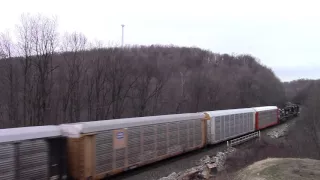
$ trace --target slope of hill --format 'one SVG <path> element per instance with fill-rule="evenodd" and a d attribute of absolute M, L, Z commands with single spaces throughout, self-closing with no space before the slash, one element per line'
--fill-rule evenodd
<path fill-rule="evenodd" d="M 283 102 L 285 98 L 284 91 L 281 83 L 272 70 L 257 62 L 255 58 L 249 55 L 243 55 L 233 56 L 225 54 L 217 54 L 197 48 L 192 48 L 165 46 L 139 46 L 141 47 L 113 48 L 106 48 L 53 54 L 48 60 L 37 57 L 19 58 L 7 58 L 0 61 L 0 66 L 7 67 L 5 71 L 0 71 L 0 119 L 22 120 L 18 123 L 8 122 L 6 126 L 36 125 L 58 123 L 58 119 L 64 122 L 70 122 L 127 117 L 193 112 L 209 110 L 267 105 L 276 105 Z M 27 67 L 25 63 L 29 63 Z"/>
<path fill-rule="evenodd" d="M 310 87 L 315 80 L 305 79 L 299 79 L 297 80 L 296 80 L 288 82 L 283 82 L 283 85 L 285 90 L 286 96 L 289 101 L 293 101 L 297 103 L 304 103 L 301 101 L 304 101 L 305 97 L 308 92 L 307 92 Z"/>
<path fill-rule="evenodd" d="M 257 162 L 251 165 L 240 171 L 235 179 L 236 180 L 289 180 L 287 179 L 294 180 L 311 180 L 320 179 L 320 160 L 307 159 L 285 158 L 269 158 L 264 160 Z"/>

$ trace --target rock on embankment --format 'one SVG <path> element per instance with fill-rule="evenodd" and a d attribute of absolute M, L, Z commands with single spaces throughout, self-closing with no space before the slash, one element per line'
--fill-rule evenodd
<path fill-rule="evenodd" d="M 278 127 L 274 127 L 274 128 L 269 130 L 267 133 L 267 135 L 271 137 L 272 138 L 278 138 L 286 135 L 287 131 L 288 133 L 289 125 L 287 124 L 284 124 L 280 125 Z"/>
<path fill-rule="evenodd" d="M 211 177 L 212 173 L 216 173 L 218 171 L 222 171 L 225 167 L 225 163 L 228 156 L 229 156 L 236 151 L 236 149 L 231 147 L 222 152 L 219 152 L 214 156 L 211 157 L 207 155 L 200 159 L 198 163 L 197 164 L 198 166 L 188 169 L 182 172 L 177 173 L 175 172 L 171 173 L 169 176 L 158 179 L 160 180 L 191 180 L 204 179 L 208 179 Z"/>
<path fill-rule="evenodd" d="M 283 136 L 287 135 L 288 132 L 292 126 L 294 126 L 297 120 L 297 118 L 290 120 L 286 122 L 283 124 L 278 125 L 271 128 L 267 130 L 267 135 L 270 137 L 276 139 L 274 138 L 279 138 Z"/>

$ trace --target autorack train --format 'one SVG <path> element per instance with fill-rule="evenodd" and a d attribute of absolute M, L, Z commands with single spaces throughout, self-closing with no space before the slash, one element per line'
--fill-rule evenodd
<path fill-rule="evenodd" d="M 187 152 L 202 148 L 208 145 L 212 145 L 278 124 L 283 117 L 282 111 L 275 106 L 265 106 L 263 107 L 257 107 L 238 109 L 221 110 L 204 112 L 131 118 L 64 124 L 56 126 L 42 126 L 4 129 L 0 129 L 0 180 L 29 180 L 82 179 L 100 179 L 114 175 L 128 170 Z M 299 108 L 289 112 L 298 115 Z"/>

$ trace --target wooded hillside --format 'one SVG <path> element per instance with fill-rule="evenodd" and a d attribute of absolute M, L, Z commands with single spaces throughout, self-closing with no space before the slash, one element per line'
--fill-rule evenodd
<path fill-rule="evenodd" d="M 316 80 L 304 79 L 300 79 L 292 81 L 288 82 L 285 82 L 283 83 L 287 99 L 290 101 L 294 101 L 296 103 L 303 103 L 304 99 L 305 101 L 306 95 L 310 92 L 308 92 L 315 81 Z"/>
<path fill-rule="evenodd" d="M 268 105 L 277 105 L 285 102 L 285 92 L 282 84 L 270 68 L 263 65 L 250 55 L 237 55 L 219 54 L 197 48 L 153 45 L 153 46 L 104 47 L 100 45 L 92 45 L 82 33 L 71 33 L 60 36 L 57 32 L 56 20 L 40 16 L 24 16 L 18 28 L 18 33 L 13 36 L 18 41 L 13 41 L 8 34 L 2 34 L 0 41 L 0 124 L 1 128 L 22 126 L 52 124 L 129 117 L 192 112 L 221 109 Z"/>

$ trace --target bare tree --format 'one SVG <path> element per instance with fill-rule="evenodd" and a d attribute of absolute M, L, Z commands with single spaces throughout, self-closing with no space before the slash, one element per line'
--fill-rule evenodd
<path fill-rule="evenodd" d="M 17 71 L 14 70 L 14 61 L 12 56 L 14 53 L 15 49 L 14 44 L 9 34 L 10 33 L 3 33 L 1 34 L 0 35 L 0 51 L 2 55 L 1 59 L 4 61 L 3 65 L 1 68 L 1 70 L 3 74 L 3 82 L 2 80 L 3 85 L 2 92 L 6 96 L 2 98 L 7 100 L 5 101 L 6 105 L 7 103 L 6 110 L 7 116 L 6 116 L 10 122 L 8 122 L 7 126 L 12 127 L 19 126 L 18 119 L 18 103 L 19 105 L 18 98 L 18 76 Z"/>
<path fill-rule="evenodd" d="M 221 108 L 222 103 L 226 98 L 226 96 L 230 94 L 228 89 L 232 86 L 228 86 L 230 79 L 229 81 L 225 75 L 226 70 L 225 67 L 216 67 L 215 64 L 211 63 L 207 66 L 206 72 L 206 76 L 205 78 L 207 82 L 206 83 L 206 88 L 205 94 L 207 95 L 207 99 L 208 103 L 205 107 L 209 110 L 213 110 L 216 109 L 220 107 Z"/>
<path fill-rule="evenodd" d="M 157 59 L 153 59 L 153 62 L 149 60 L 147 60 L 143 62 L 141 62 L 140 66 L 139 77 L 137 81 L 134 86 L 134 88 L 132 91 L 131 101 L 133 105 L 134 111 L 136 116 L 154 115 L 156 110 L 155 109 L 158 102 L 158 99 L 161 91 L 170 76 L 170 67 L 166 67 L 167 73 L 161 72 L 160 73 L 160 68 L 157 63 Z M 155 104 L 149 104 L 153 99 Z M 148 106 L 153 107 L 148 110 Z M 149 110 L 150 112 L 151 113 L 146 112 Z"/>
<path fill-rule="evenodd" d="M 123 112 L 125 107 L 125 103 L 126 103 L 128 99 L 128 95 L 130 91 L 133 87 L 139 76 L 134 72 L 136 71 L 134 65 L 138 65 L 132 62 L 135 62 L 133 57 L 127 56 L 125 54 L 124 49 L 115 48 L 111 48 L 109 51 L 110 55 L 106 57 L 108 62 L 108 67 L 107 72 L 108 70 L 107 80 L 111 87 L 111 99 L 112 107 L 111 105 L 112 113 L 112 118 L 120 118 Z"/>
<path fill-rule="evenodd" d="M 81 106 L 81 97 L 82 93 L 81 82 L 83 82 L 83 75 L 86 71 L 84 59 L 84 55 L 86 48 L 87 43 L 87 39 L 82 33 L 74 33 L 65 35 L 63 40 L 62 51 L 67 52 L 63 54 L 64 62 L 65 62 L 64 66 L 66 66 L 65 73 L 67 74 L 66 79 L 66 83 L 62 100 L 62 119 L 69 119 L 68 122 L 75 122 L 80 120 Z"/>
<path fill-rule="evenodd" d="M 36 125 L 45 124 L 44 120 L 50 117 L 50 97 L 53 84 L 53 71 L 57 68 L 52 65 L 53 55 L 55 51 L 57 43 L 57 27 L 56 20 L 39 15 L 33 16 L 27 15 L 23 15 L 21 19 L 21 23 L 18 27 L 19 37 L 19 49 L 21 54 L 24 58 L 21 60 L 23 76 L 23 111 L 24 125 Z"/>
<path fill-rule="evenodd" d="M 88 71 L 86 79 L 87 98 L 88 106 L 87 104 L 88 119 L 91 120 L 103 119 L 107 119 L 109 115 L 112 103 L 110 99 L 110 93 L 112 89 L 110 85 L 107 81 L 107 73 L 108 65 L 107 61 L 104 61 L 103 54 L 104 50 L 96 49 L 91 57 L 90 66 L 90 71 Z"/>
<path fill-rule="evenodd" d="M 31 30 L 33 52 L 35 57 L 34 64 L 36 71 L 36 83 L 34 108 L 36 113 L 35 116 L 36 124 L 45 124 L 44 119 L 50 119 L 51 100 L 51 96 L 53 84 L 53 71 L 58 67 L 54 67 L 52 62 L 54 53 L 58 43 L 57 40 L 57 27 L 56 20 L 40 16 L 38 16 L 31 20 L 34 21 L 32 31 Z"/>
<path fill-rule="evenodd" d="M 22 15 L 21 18 L 21 24 L 17 26 L 18 32 L 18 44 L 20 53 L 23 58 L 22 57 L 21 62 L 23 81 L 23 87 L 22 92 L 23 96 L 22 101 L 23 106 L 22 109 L 22 124 L 20 124 L 24 126 L 33 124 L 32 121 L 32 106 L 33 96 L 32 98 L 33 85 L 31 77 L 32 77 L 32 53 L 33 49 L 32 44 L 32 29 L 34 25 L 34 22 L 29 19 L 32 18 L 28 15 Z"/>

